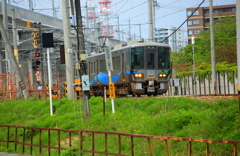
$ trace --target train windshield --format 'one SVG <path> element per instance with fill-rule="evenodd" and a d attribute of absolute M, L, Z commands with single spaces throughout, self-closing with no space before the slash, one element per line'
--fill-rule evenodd
<path fill-rule="evenodd" d="M 130 49 L 131 54 L 130 55 L 131 69 L 143 69 L 144 67 L 144 48 L 142 47 L 138 47 L 140 48 L 134 48 Z"/>
<path fill-rule="evenodd" d="M 170 48 L 164 47 L 159 47 L 158 50 L 158 68 L 163 69 L 163 68 L 165 69 L 169 69 L 170 67 Z"/>
<path fill-rule="evenodd" d="M 148 52 L 147 55 L 147 68 L 150 69 L 154 69 L 155 67 L 155 61 L 154 63 L 155 57 L 155 53 L 151 52 Z"/>

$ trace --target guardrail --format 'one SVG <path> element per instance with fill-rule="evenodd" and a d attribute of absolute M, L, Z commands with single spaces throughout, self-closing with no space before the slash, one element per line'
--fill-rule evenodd
<path fill-rule="evenodd" d="M 42 154 L 50 156 L 53 151 L 55 156 L 56 154 L 60 155 L 62 150 L 66 150 L 70 147 L 74 146 L 74 151 L 80 151 L 88 153 L 96 154 L 100 154 L 120 156 L 125 156 L 129 155 L 134 156 L 138 152 L 142 152 L 142 155 L 151 155 L 149 156 L 157 155 L 161 146 L 164 151 L 164 155 L 169 156 L 171 155 L 169 146 L 181 146 L 175 142 L 185 142 L 181 151 L 185 151 L 185 155 L 192 156 L 193 154 L 192 147 L 193 149 L 193 143 L 205 143 L 205 152 L 206 156 L 212 155 L 210 148 L 210 144 L 216 145 L 217 144 L 228 144 L 232 146 L 229 150 L 230 150 L 233 156 L 239 155 L 237 147 L 240 143 L 240 141 L 222 140 L 215 140 L 197 139 L 177 137 L 165 136 L 159 136 L 136 134 L 125 133 L 111 132 L 102 131 L 80 130 L 70 130 L 54 128 L 27 127 L 23 126 L 0 125 L 0 129 L 1 135 L 6 133 L 6 139 L 0 137 L 0 145 L 6 144 L 6 149 L 13 148 L 15 152 L 20 150 L 22 154 L 28 154 L 33 155 L 33 147 L 38 148 L 37 156 Z M 96 145 L 102 144 L 102 147 L 96 147 Z M 28 148 L 29 152 L 26 151 L 26 145 Z M 129 151 L 125 152 L 129 147 Z M 112 150 L 113 147 L 116 150 Z M 20 147 L 17 145 L 21 145 Z M 36 154 L 36 148 L 35 153 Z"/>

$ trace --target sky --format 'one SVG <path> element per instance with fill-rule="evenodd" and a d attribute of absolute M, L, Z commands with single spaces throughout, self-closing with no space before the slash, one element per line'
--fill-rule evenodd
<path fill-rule="evenodd" d="M 204 0 L 156 0 L 159 7 L 156 7 L 155 16 L 155 23 L 156 28 L 173 27 L 179 27 L 186 19 L 186 8 L 195 7 L 199 6 L 199 4 Z M 113 14 L 115 14 L 119 15 L 119 20 L 121 24 L 129 24 L 129 19 L 131 24 L 142 24 L 141 27 L 141 31 L 142 37 L 148 38 L 148 24 L 144 24 L 142 23 L 148 23 L 148 5 L 147 0 L 112 0 L 112 10 Z M 213 0 L 213 5 L 217 5 L 236 4 L 236 0 Z M 140 30 L 139 25 L 131 25 L 131 34 L 136 34 L 138 37 L 140 33 L 139 28 Z M 120 29 L 121 30 L 129 31 L 129 26 L 121 26 Z M 209 0 L 205 0 L 205 1 L 201 6 L 201 7 L 205 6 L 209 6 Z M 118 24 L 117 23 L 117 19 L 112 19 L 114 25 Z M 187 26 L 185 23 L 183 26 L 184 30 L 187 30 Z"/>
<path fill-rule="evenodd" d="M 145 38 L 148 38 L 148 5 L 147 0 L 111 0 L 112 14 L 110 24 L 114 25 L 114 29 L 117 30 L 118 20 L 120 25 L 119 27 L 120 31 L 125 32 L 126 35 L 121 35 L 121 39 L 123 38 L 127 38 L 129 31 L 133 36 Z M 203 0 L 156 0 L 158 7 L 156 7 L 155 18 L 155 24 L 156 28 L 173 27 L 179 27 L 186 19 L 186 8 L 194 7 L 198 7 Z M 61 4 L 61 0 L 33 0 L 33 6 L 35 10 L 33 11 L 49 14 L 47 15 L 53 15 L 52 10 L 53 3 L 56 10 L 56 15 L 58 18 L 62 18 L 61 9 L 62 5 Z M 12 5 L 29 9 L 29 0 L 8 0 L 6 1 Z M 213 6 L 219 5 L 236 4 L 236 0 L 213 0 Z M 209 6 L 209 0 L 205 0 L 201 7 L 205 6 Z M 86 5 L 86 0 L 80 0 L 83 9 Z M 97 8 L 99 6 L 98 2 L 101 0 L 94 0 Z M 182 27 L 186 32 L 187 26 L 185 23 Z M 82 15 L 85 15 L 85 11 L 86 10 L 82 9 Z M 129 22 L 130 24 L 130 30 L 129 27 Z"/>

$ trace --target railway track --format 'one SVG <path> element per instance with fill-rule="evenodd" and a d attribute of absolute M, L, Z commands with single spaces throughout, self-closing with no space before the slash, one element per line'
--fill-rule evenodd
<path fill-rule="evenodd" d="M 183 97 L 192 99 L 196 99 L 202 101 L 208 101 L 213 102 L 219 100 L 225 100 L 238 99 L 238 94 L 220 94 L 216 95 L 194 95 L 178 96 L 155 96 L 157 98 L 172 97 Z M 152 98 L 153 96 L 144 96 L 138 97 L 132 96 L 134 97 L 126 97 L 128 98 L 141 99 L 148 98 Z M 121 97 L 119 98 L 124 98 L 122 97 Z"/>

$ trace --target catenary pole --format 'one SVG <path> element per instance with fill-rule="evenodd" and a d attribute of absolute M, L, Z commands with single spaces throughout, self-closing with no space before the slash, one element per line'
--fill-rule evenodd
<path fill-rule="evenodd" d="M 153 40 L 154 35 L 153 34 L 153 19 L 152 6 L 153 2 L 152 4 L 152 0 L 148 0 L 148 17 L 149 31 L 149 35 L 148 33 L 149 37 L 149 41 L 152 42 Z"/>
<path fill-rule="evenodd" d="M 16 58 L 17 63 L 19 63 L 18 57 L 18 53 L 17 38 L 17 33 L 16 22 L 15 13 L 15 9 L 12 9 L 12 19 L 13 33 L 13 40 L 14 54 Z"/>
<path fill-rule="evenodd" d="M 209 4 L 210 16 L 210 34 L 211 50 L 211 55 L 212 71 L 212 78 L 213 90 L 213 94 L 216 95 L 217 93 L 217 87 L 216 72 L 216 64 L 215 49 L 214 31 L 214 28 L 213 13 L 212 0 L 209 0 Z"/>
<path fill-rule="evenodd" d="M 238 74 L 238 97 L 239 113 L 239 125 L 240 123 L 240 73 L 239 75 L 240 71 L 240 1 L 238 0 L 236 0 L 236 20 L 237 24 L 236 22 L 237 36 L 237 58 Z"/>
<path fill-rule="evenodd" d="M 66 69 L 66 79 L 67 83 L 68 99 L 74 99 L 73 79 L 74 77 L 73 72 L 72 53 L 71 44 L 69 36 L 70 32 L 70 23 L 69 18 L 70 20 L 69 11 L 67 8 L 69 8 L 69 4 L 68 0 L 62 0 L 62 7 L 63 25 L 64 43 L 65 51 Z"/>
<path fill-rule="evenodd" d="M 86 75 L 87 73 L 86 64 L 86 60 L 84 59 L 86 55 L 85 54 L 84 38 L 83 34 L 82 23 L 82 17 L 81 13 L 80 0 L 75 0 L 76 16 L 77 28 L 78 46 L 77 51 L 78 49 L 80 68 L 81 66 L 79 73 L 80 71 L 80 76 Z M 84 118 L 87 119 L 88 119 L 90 115 L 88 103 L 88 96 L 90 96 L 88 91 L 84 91 L 82 86 L 82 93 L 84 108 Z"/>
<path fill-rule="evenodd" d="M 28 89 L 25 83 L 21 72 L 15 57 L 14 56 L 13 52 L 12 47 L 9 41 L 10 41 L 7 35 L 1 20 L 0 24 L 0 28 L 1 34 L 2 36 L 6 47 L 9 55 L 10 57 L 11 62 L 15 70 L 19 84 L 22 91 L 23 95 L 25 99 L 29 99 L 29 94 Z"/>
<path fill-rule="evenodd" d="M 2 0 L 2 8 L 3 18 L 3 22 L 7 37 L 9 36 L 8 29 L 8 20 L 7 9 L 7 5 L 6 0 Z M 6 46 L 5 47 L 5 57 L 6 71 L 5 73 L 11 72 L 11 67 L 10 67 L 11 65 L 8 52 Z"/>
<path fill-rule="evenodd" d="M 155 14 L 156 14 L 155 11 L 156 11 L 155 7 L 156 7 L 154 3 L 157 1 L 152 1 L 152 5 L 151 3 L 152 7 L 152 22 L 153 20 L 152 24 L 153 22 L 152 28 L 153 26 L 153 34 L 152 38 L 155 43 L 155 28 L 156 24 L 154 23 L 156 23 L 155 18 L 156 17 Z"/>

